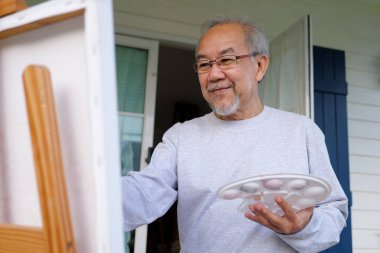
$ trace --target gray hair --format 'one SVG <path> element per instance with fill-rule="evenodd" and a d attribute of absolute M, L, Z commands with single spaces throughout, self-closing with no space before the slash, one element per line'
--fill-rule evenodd
<path fill-rule="evenodd" d="M 202 26 L 202 36 L 210 29 L 215 26 L 225 24 L 239 24 L 243 27 L 247 47 L 251 53 L 256 52 L 260 54 L 265 55 L 269 57 L 269 42 L 268 38 L 263 29 L 260 25 L 254 22 L 248 21 L 242 18 L 225 16 L 220 16 L 209 20 L 205 22 Z M 198 44 L 197 47 L 198 50 Z"/>

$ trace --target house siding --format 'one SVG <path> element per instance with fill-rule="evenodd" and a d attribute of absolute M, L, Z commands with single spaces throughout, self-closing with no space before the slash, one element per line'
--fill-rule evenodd
<path fill-rule="evenodd" d="M 228 1 L 142 0 L 114 0 L 115 16 L 115 31 L 119 33 L 159 40 L 163 43 L 176 43 L 181 46 L 194 47 L 200 32 L 200 27 L 203 21 L 212 16 L 223 14 L 230 14 L 244 16 L 255 20 L 264 26 L 270 38 L 274 38 L 289 26 L 304 15 L 310 14 L 312 18 L 312 35 L 313 45 L 341 50 L 345 51 L 346 61 L 346 76 L 348 84 L 348 95 L 347 99 L 348 117 L 350 180 L 353 202 L 351 216 L 352 225 L 353 253 L 367 253 L 380 252 L 380 130 L 380 2 L 373 0 L 323 1 L 301 0 L 277 0 L 269 1 L 249 0 L 236 2 Z"/>
<path fill-rule="evenodd" d="M 350 178 L 353 201 L 352 212 L 352 225 L 353 247 L 355 253 L 367 253 L 380 251 L 380 204 L 380 159 L 380 75 L 378 70 L 380 69 L 380 53 L 372 54 L 376 57 L 347 52 L 347 77 L 349 93 L 348 96 L 348 116 L 349 138 L 350 170 Z"/>

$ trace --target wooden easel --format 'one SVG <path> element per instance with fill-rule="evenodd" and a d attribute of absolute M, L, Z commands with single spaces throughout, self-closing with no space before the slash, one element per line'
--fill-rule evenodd
<path fill-rule="evenodd" d="M 34 161 L 42 215 L 42 228 L 29 227 L 6 224 L 0 224 L 0 253 L 75 253 L 76 249 L 74 240 L 67 196 L 63 164 L 60 145 L 51 81 L 49 72 L 47 68 L 42 66 L 31 65 L 26 68 L 23 75 L 25 93 L 27 105 L 27 109 L 34 156 Z"/>
<path fill-rule="evenodd" d="M 1 0 L 0 3 L 0 17 L 3 16 L 22 10 L 28 7 L 27 6 L 25 3 L 25 0 Z"/>

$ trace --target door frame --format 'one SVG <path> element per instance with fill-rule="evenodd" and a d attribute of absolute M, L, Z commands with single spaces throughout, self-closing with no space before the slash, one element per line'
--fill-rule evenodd
<path fill-rule="evenodd" d="M 140 169 L 144 169 L 147 164 L 145 160 L 148 156 L 148 149 L 153 146 L 154 129 L 155 109 L 156 98 L 157 80 L 158 57 L 159 45 L 159 41 L 138 38 L 122 35 L 115 35 L 115 44 L 119 46 L 131 47 L 148 50 L 148 58 L 146 76 L 146 84 L 144 106 L 144 112 L 143 127 L 141 147 Z M 147 242 L 148 225 L 143 225 L 135 230 L 135 236 L 134 253 L 146 253 Z"/>

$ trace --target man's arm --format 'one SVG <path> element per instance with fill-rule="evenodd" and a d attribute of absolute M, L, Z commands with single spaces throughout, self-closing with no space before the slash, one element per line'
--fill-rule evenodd
<path fill-rule="evenodd" d="M 277 216 L 263 206 L 259 205 L 250 206 L 251 214 L 246 214 L 247 218 L 271 229 L 283 240 L 292 247 L 299 252 L 317 252 L 322 251 L 338 243 L 340 239 L 340 233 L 346 225 L 346 221 L 348 214 L 348 201 L 331 165 L 325 143 L 323 134 L 320 129 L 311 121 L 305 125 L 307 130 L 306 143 L 308 152 L 309 170 L 310 175 L 321 178 L 328 182 L 331 187 L 331 193 L 328 198 L 314 208 L 309 208 L 295 213 L 287 203 L 281 198 L 277 196 L 276 201 L 283 210 L 286 216 L 281 217 Z"/>
<path fill-rule="evenodd" d="M 130 172 L 127 176 L 122 178 L 123 213 L 124 215 L 124 231 L 130 231 L 142 225 L 150 223 L 165 214 L 173 204 L 177 198 L 177 151 L 178 129 L 178 125 L 175 125 L 164 134 L 163 141 L 156 148 L 153 154 L 149 165 L 144 169 L 138 172 L 134 171 Z"/>

